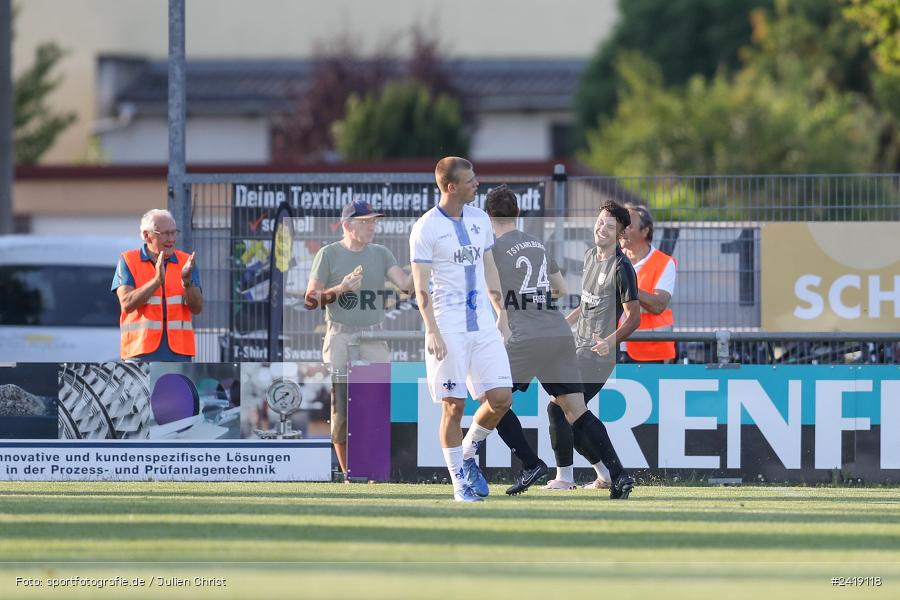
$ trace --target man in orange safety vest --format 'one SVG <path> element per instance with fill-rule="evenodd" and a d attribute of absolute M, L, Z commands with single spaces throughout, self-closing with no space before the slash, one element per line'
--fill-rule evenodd
<path fill-rule="evenodd" d="M 141 236 L 144 242 L 142 247 L 124 252 L 120 257 L 112 285 L 120 303 L 121 358 L 134 360 L 171 362 L 189 362 L 196 353 L 192 316 L 200 313 L 204 305 L 198 271 L 195 267 L 195 253 L 188 254 L 175 248 L 178 232 L 174 218 L 167 210 L 153 209 L 143 215 L 140 226 Z"/>
<path fill-rule="evenodd" d="M 634 204 L 625 204 L 631 216 L 631 225 L 626 229 L 621 243 L 623 251 L 630 260 L 637 274 L 641 312 L 641 318 L 638 331 L 671 331 L 674 324 L 673 312 L 669 306 L 674 292 L 677 274 L 676 260 L 652 245 L 654 226 L 651 214 L 645 206 Z M 675 345 L 674 341 L 650 342 L 628 341 L 624 343 L 625 353 L 622 360 L 632 362 L 655 362 L 659 363 L 671 361 L 676 355 Z"/>

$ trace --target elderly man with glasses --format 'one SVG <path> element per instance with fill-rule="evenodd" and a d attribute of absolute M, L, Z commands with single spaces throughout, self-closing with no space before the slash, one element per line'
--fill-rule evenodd
<path fill-rule="evenodd" d="M 198 271 L 195 267 L 195 253 L 188 254 L 175 248 L 178 232 L 174 218 L 167 210 L 153 209 L 143 215 L 140 225 L 140 232 L 144 243 L 142 247 L 124 252 L 119 259 L 111 290 L 117 294 L 120 304 L 121 358 L 131 360 L 171 362 L 190 362 L 195 353 L 195 344 L 192 316 L 200 313 L 204 305 Z"/>

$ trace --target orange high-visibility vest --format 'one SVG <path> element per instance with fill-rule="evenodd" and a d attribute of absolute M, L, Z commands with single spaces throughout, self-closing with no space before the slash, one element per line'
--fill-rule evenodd
<path fill-rule="evenodd" d="M 120 316 L 121 354 L 123 359 L 151 353 L 158 349 L 162 340 L 163 322 L 163 310 L 162 301 L 166 301 L 166 330 L 169 348 L 175 353 L 192 356 L 196 354 L 191 312 L 185 302 L 185 291 L 181 277 L 181 269 L 190 256 L 176 249 L 175 254 L 178 260 L 178 264 L 165 263 L 165 273 L 164 284 L 156 289 L 146 304 L 128 313 L 121 311 Z M 135 249 L 122 253 L 123 257 L 134 278 L 135 288 L 139 288 L 155 277 L 156 270 L 154 261 L 141 261 L 141 249 Z"/>
<path fill-rule="evenodd" d="M 657 249 L 653 249 L 637 273 L 637 281 L 639 289 L 652 294 L 655 290 L 657 284 L 670 260 L 674 262 L 673 258 Z M 675 358 L 675 345 L 673 341 L 655 342 L 635 342 L 627 341 L 625 350 L 634 361 L 657 361 Z M 641 310 L 639 330 L 650 330 L 674 325 L 674 318 L 671 308 L 667 308 L 659 315 Z"/>

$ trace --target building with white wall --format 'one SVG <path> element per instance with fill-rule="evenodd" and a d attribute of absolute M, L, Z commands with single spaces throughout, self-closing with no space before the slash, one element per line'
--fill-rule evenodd
<path fill-rule="evenodd" d="M 586 59 L 610 32 L 616 17 L 615 0 L 566 0 L 560 3 L 543 0 L 459 0 L 449 3 L 438 0 L 256 0 L 187 0 L 186 5 L 186 48 L 188 60 L 307 60 L 315 55 L 317 46 L 349 33 L 359 43 L 355 46 L 362 56 L 388 44 L 401 55 L 408 54 L 411 26 L 419 25 L 440 40 L 442 54 L 455 59 L 517 59 L 535 57 L 554 59 Z M 35 48 L 43 42 L 56 41 L 67 53 L 55 73 L 64 77 L 61 85 L 48 100 L 54 110 L 75 112 L 78 120 L 62 134 L 43 160 L 44 164 L 67 164 L 97 160 L 91 141 L 96 132 L 107 137 L 110 151 L 120 154 L 123 140 L 105 135 L 107 123 L 101 109 L 98 56 L 118 55 L 163 60 L 167 53 L 167 3 L 163 0 L 22 0 L 18 5 L 13 53 L 15 74 L 32 64 Z M 157 134 L 138 127 L 150 148 L 158 148 Z M 245 122 L 243 133 L 254 148 L 260 148 L 262 143 L 247 132 L 254 124 Z M 486 155 L 491 155 L 496 139 L 482 142 L 476 134 L 476 150 L 486 143 Z M 196 122 L 201 132 L 219 128 L 217 122 Z M 506 118 L 495 127 L 519 129 Z M 188 144 L 205 144 L 188 131 Z M 525 151 L 526 145 L 511 144 L 513 150 Z M 484 133 L 496 128 L 486 120 Z M 192 152 L 204 155 L 202 145 Z"/>
<path fill-rule="evenodd" d="M 567 155 L 571 145 L 573 98 L 587 61 L 579 59 L 468 59 L 451 62 L 446 69 L 452 84 L 475 116 L 470 156 L 475 160 L 541 161 Z M 188 62 L 186 70 L 187 107 L 186 160 L 194 164 L 268 164 L 271 160 L 271 140 L 274 123 L 280 113 L 292 111 L 297 100 L 308 88 L 313 69 L 311 61 L 269 60 L 206 60 Z M 102 55 L 98 60 L 98 114 L 96 132 L 103 159 L 110 164 L 158 164 L 167 162 L 168 144 L 167 103 L 167 66 L 166 61 Z"/>

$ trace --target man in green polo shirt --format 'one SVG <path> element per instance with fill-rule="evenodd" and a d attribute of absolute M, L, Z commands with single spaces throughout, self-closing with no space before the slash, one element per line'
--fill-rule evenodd
<path fill-rule="evenodd" d="M 368 202 L 356 201 L 344 207 L 341 219 L 342 239 L 321 248 L 315 256 L 305 296 L 306 307 L 312 309 L 325 307 L 327 326 L 323 347 L 323 359 L 332 372 L 332 397 L 331 424 L 332 440 L 341 470 L 347 476 L 347 367 L 349 359 L 348 345 L 360 331 L 380 329 L 384 318 L 385 280 L 389 280 L 402 291 L 411 289 L 411 276 L 398 266 L 396 259 L 387 247 L 371 243 L 375 232 L 375 220 L 384 215 L 374 212 Z M 360 340 L 360 359 L 372 362 L 390 362 L 390 353 L 386 341 Z"/>

